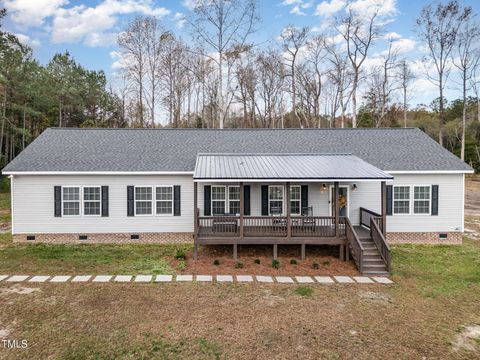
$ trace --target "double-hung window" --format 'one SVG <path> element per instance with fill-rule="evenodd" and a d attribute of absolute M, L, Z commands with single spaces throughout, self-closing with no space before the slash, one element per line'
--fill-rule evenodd
<path fill-rule="evenodd" d="M 62 212 L 64 216 L 80 216 L 80 187 L 62 187 Z"/>
<path fill-rule="evenodd" d="M 153 211 L 152 200 L 153 199 L 152 194 L 152 187 L 135 187 L 135 215 L 152 215 Z"/>
<path fill-rule="evenodd" d="M 430 214 L 431 196 L 431 186 L 414 186 L 414 195 L 413 210 L 414 214 Z"/>
<path fill-rule="evenodd" d="M 228 189 L 228 204 L 229 214 L 240 214 L 240 187 L 238 186 L 229 186 Z"/>
<path fill-rule="evenodd" d="M 173 215 L 173 186 L 162 186 L 160 187 L 156 187 L 156 215 Z"/>
<path fill-rule="evenodd" d="M 212 215 L 223 215 L 225 214 L 226 206 L 226 187 L 224 186 L 212 186 L 211 189 L 211 197 Z"/>
<path fill-rule="evenodd" d="M 294 215 L 301 215 L 301 188 L 299 185 L 295 185 L 290 187 L 290 194 L 291 214 Z"/>
<path fill-rule="evenodd" d="M 410 186 L 393 186 L 393 214 L 410 214 Z"/>
<path fill-rule="evenodd" d="M 84 215 L 92 215 L 97 216 L 101 215 L 101 187 L 83 187 L 83 201 Z"/>
<path fill-rule="evenodd" d="M 268 198 L 269 202 L 269 207 L 268 207 L 270 216 L 271 215 L 279 215 L 283 214 L 284 187 L 283 186 L 275 185 L 270 185 L 269 188 Z"/>

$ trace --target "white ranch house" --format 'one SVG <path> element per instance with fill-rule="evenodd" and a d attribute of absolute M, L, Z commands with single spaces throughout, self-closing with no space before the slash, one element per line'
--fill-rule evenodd
<path fill-rule="evenodd" d="M 208 244 L 231 244 L 237 257 L 237 246 L 243 244 L 272 244 L 275 258 L 278 245 L 298 243 L 301 257 L 305 257 L 305 246 L 320 244 L 338 246 L 340 258 L 348 259 L 351 255 L 362 273 L 384 273 L 390 270 L 390 243 L 461 243 L 464 223 L 464 175 L 474 170 L 418 129 L 235 129 L 227 130 L 193 129 L 52 129 L 47 130 L 2 170 L 11 178 L 12 210 L 12 232 L 15 241 L 61 243 L 194 242 L 196 257 L 198 246 Z"/>

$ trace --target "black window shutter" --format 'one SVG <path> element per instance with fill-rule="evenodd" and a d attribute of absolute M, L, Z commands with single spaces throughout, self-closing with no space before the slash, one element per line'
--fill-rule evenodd
<path fill-rule="evenodd" d="M 437 185 L 432 185 L 432 196 L 431 215 L 433 216 L 437 216 L 438 214 L 438 198 L 439 186 Z"/>
<path fill-rule="evenodd" d="M 181 214 L 181 189 L 180 185 L 175 185 L 173 188 L 174 192 L 173 197 L 174 195 L 174 211 L 173 209 L 174 216 L 180 216 Z"/>
<path fill-rule="evenodd" d="M 61 205 L 62 198 L 61 200 L 62 195 L 61 186 L 54 186 L 54 216 L 57 217 L 61 217 L 62 215 L 62 203 Z"/>
<path fill-rule="evenodd" d="M 308 208 L 308 185 L 302 185 L 301 188 L 301 206 L 302 208 L 300 209 L 301 213 L 303 208 Z"/>
<path fill-rule="evenodd" d="M 204 215 L 206 216 L 210 216 L 211 214 L 211 186 L 209 185 L 205 185 L 204 188 Z"/>
<path fill-rule="evenodd" d="M 250 185 L 244 185 L 244 215 L 251 215 L 250 204 Z"/>
<path fill-rule="evenodd" d="M 393 186 L 391 185 L 387 185 L 386 188 L 386 211 L 387 215 L 392 215 L 393 199 Z"/>
<path fill-rule="evenodd" d="M 109 187 L 107 186 L 102 186 L 101 189 L 101 195 L 102 207 L 101 216 L 104 217 L 108 217 L 109 215 Z"/>
<path fill-rule="evenodd" d="M 261 197 L 262 203 L 261 210 L 262 216 L 268 216 L 268 185 L 262 185 L 261 188 Z"/>
<path fill-rule="evenodd" d="M 134 186 L 127 186 L 127 216 L 134 216 Z"/>

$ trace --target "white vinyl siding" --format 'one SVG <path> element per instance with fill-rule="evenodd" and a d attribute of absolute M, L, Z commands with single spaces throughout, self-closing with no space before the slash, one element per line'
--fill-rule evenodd
<path fill-rule="evenodd" d="M 64 175 L 22 176 L 14 176 L 14 184 L 12 196 L 14 204 L 14 233 L 19 234 L 52 233 L 128 233 L 155 232 L 193 232 L 193 183 L 191 175 L 116 175 L 112 176 L 102 175 L 94 175 L 74 176 Z M 109 186 L 109 216 L 70 216 L 54 217 L 54 189 L 56 185 L 67 187 Z M 128 185 L 153 187 L 181 185 L 181 216 L 127 216 L 127 189 Z"/>

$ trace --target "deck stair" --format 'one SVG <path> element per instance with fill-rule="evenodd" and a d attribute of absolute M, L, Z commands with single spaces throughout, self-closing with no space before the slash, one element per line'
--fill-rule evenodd
<path fill-rule="evenodd" d="M 388 268 L 379 251 L 377 247 L 371 237 L 369 229 L 362 226 L 354 226 L 355 230 L 362 245 L 363 249 L 363 275 L 389 275 Z"/>

